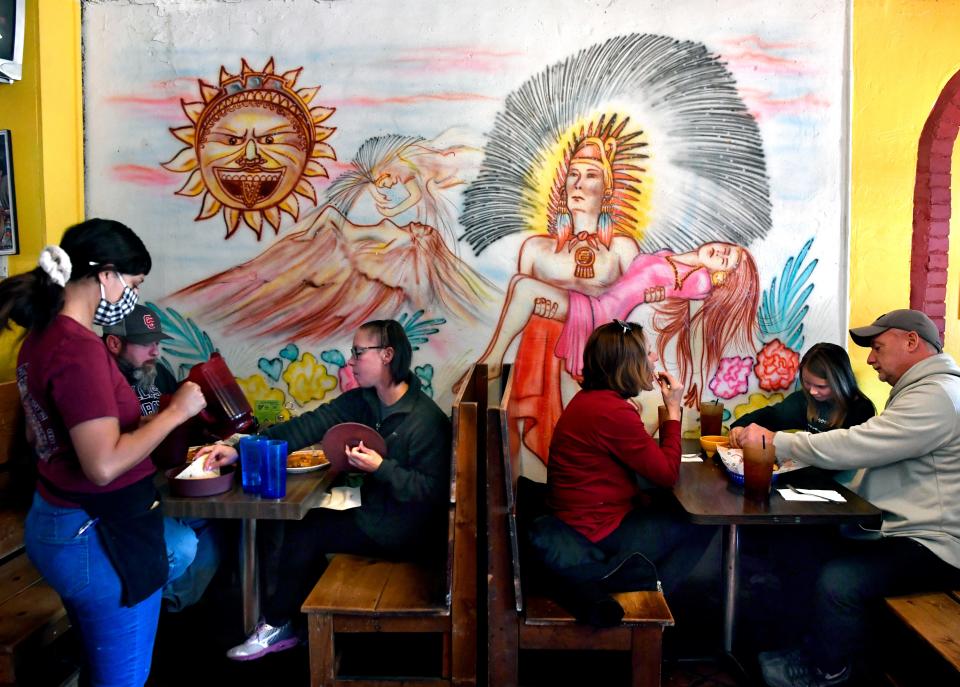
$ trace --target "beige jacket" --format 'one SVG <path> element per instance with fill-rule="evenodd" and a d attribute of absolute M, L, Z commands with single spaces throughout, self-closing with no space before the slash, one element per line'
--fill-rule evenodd
<path fill-rule="evenodd" d="M 802 433 L 776 433 L 774 440 L 778 455 L 793 458 L 811 465 L 834 470 L 862 469 L 856 492 L 883 511 L 882 536 L 912 536 L 945 561 L 960 569 L 960 368 L 948 354 L 938 354 L 916 364 L 905 373 L 892 389 L 884 410 L 878 415 L 855 427 L 818 434 Z"/>

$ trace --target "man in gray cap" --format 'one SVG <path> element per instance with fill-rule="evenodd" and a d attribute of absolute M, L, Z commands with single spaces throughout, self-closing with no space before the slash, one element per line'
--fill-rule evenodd
<path fill-rule="evenodd" d="M 856 492 L 883 511 L 882 527 L 876 531 L 846 532 L 834 542 L 823 542 L 819 555 L 828 552 L 816 582 L 811 640 L 805 648 L 759 654 L 764 678 L 771 687 L 817 687 L 850 684 L 866 663 L 863 658 L 870 628 L 876 627 L 876 613 L 886 596 L 957 587 L 960 582 L 960 367 L 943 349 L 936 326 L 923 312 L 903 309 L 884 314 L 870 325 L 849 330 L 855 343 L 871 349 L 867 361 L 892 388 L 883 412 L 860 425 L 819 434 L 771 432 L 757 425 L 749 425 L 739 443 L 764 440 L 774 443 L 778 455 L 830 470 L 860 469 L 854 482 Z"/>
<path fill-rule="evenodd" d="M 155 415 L 159 410 L 161 395 L 171 394 L 176 390 L 177 381 L 165 366 L 156 364 L 159 357 L 159 341 L 173 338 L 163 332 L 159 318 L 150 308 L 138 304 L 128 316 L 115 325 L 103 327 L 103 339 L 108 349 L 115 359 L 120 369 L 137 394 L 141 405 L 141 415 L 145 417 Z"/>
<path fill-rule="evenodd" d="M 159 413 L 161 396 L 173 393 L 179 384 L 165 366 L 157 364 L 160 341 L 173 338 L 163 332 L 158 315 L 148 307 L 138 304 L 129 315 L 115 325 L 103 327 L 103 340 L 123 374 L 137 395 L 140 402 L 142 417 L 147 418 Z M 219 563 L 219 548 L 215 531 L 207 521 L 202 519 L 177 519 L 166 517 L 164 521 L 164 535 L 170 567 L 168 581 L 163 590 L 163 606 L 170 611 L 179 611 L 199 600 L 215 573 Z M 164 468 L 164 463 L 156 457 L 163 455 L 164 443 L 154 451 L 155 462 Z M 183 447 L 174 459 L 179 463 L 183 462 Z M 190 433 L 190 429 L 184 424 L 176 432 Z M 179 440 L 169 442 L 176 445 Z"/>

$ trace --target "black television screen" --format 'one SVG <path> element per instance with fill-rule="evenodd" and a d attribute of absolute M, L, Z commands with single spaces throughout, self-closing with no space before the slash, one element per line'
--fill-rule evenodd
<path fill-rule="evenodd" d="M 0 0 L 0 82 L 8 82 L 21 79 L 21 66 L 23 51 L 25 18 L 25 0 Z"/>

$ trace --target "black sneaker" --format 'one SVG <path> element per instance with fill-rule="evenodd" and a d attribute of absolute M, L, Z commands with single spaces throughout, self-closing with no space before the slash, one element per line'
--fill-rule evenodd
<path fill-rule="evenodd" d="M 764 680 L 769 687 L 836 687 L 847 684 L 850 680 L 851 670 L 849 666 L 845 666 L 842 670 L 832 673 L 826 673 L 815 667 L 801 649 L 761 653 L 758 658 Z"/>

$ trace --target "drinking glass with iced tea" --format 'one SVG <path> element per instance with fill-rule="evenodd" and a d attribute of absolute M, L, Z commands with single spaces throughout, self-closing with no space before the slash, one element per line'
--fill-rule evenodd
<path fill-rule="evenodd" d="M 771 486 L 773 469 L 776 457 L 775 448 L 772 442 L 767 442 L 764 436 L 758 441 L 754 441 L 743 444 L 744 493 L 746 497 L 755 500 L 766 500 L 769 496 Z"/>
<path fill-rule="evenodd" d="M 701 416 L 701 436 L 718 436 L 722 434 L 722 422 L 724 410 L 724 405 L 718 402 L 702 404 L 700 408 Z"/>

